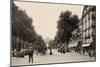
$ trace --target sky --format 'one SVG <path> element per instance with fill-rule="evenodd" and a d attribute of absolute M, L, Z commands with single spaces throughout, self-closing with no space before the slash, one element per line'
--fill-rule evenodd
<path fill-rule="evenodd" d="M 83 5 L 69 5 L 59 4 L 55 4 L 41 3 L 27 2 L 22 2 L 16 1 L 14 2 L 16 5 L 17 6 L 21 9 L 26 11 L 27 15 L 32 18 L 33 22 L 33 26 L 35 27 L 35 31 L 38 32 L 36 33 L 40 35 L 44 38 L 42 39 L 50 38 L 48 39 L 53 39 L 55 37 L 57 30 L 57 21 L 59 20 L 59 16 L 62 11 L 64 11 L 68 10 L 72 12 L 72 16 L 74 14 L 79 16 L 77 17 L 81 18 L 82 15 Z"/>

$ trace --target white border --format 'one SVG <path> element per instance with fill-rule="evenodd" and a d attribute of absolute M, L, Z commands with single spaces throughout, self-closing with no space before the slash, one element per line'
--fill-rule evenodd
<path fill-rule="evenodd" d="M 26 1 L 37 1 L 44 2 L 48 2 L 61 3 L 65 3 L 78 4 L 83 4 L 92 5 L 96 5 L 96 0 L 23 0 Z"/>
<path fill-rule="evenodd" d="M 0 67 L 9 67 L 10 65 L 10 0 L 0 0 Z M 97 61 L 95 62 L 91 62 L 77 63 L 62 64 L 45 65 L 34 66 L 35 67 L 67 67 L 65 66 L 70 67 L 83 67 L 88 66 L 95 67 L 99 67 L 99 64 L 100 60 L 99 62 L 100 56 L 100 52 L 99 54 L 100 50 L 100 46 L 99 43 L 100 39 L 99 38 L 100 34 L 99 30 L 100 32 L 99 28 L 100 30 L 99 26 L 100 28 L 99 23 L 100 25 L 99 14 L 100 16 L 99 6 L 100 2 L 99 4 L 99 0 L 97 2 L 96 4 L 96 1 L 97 0 L 35 0 L 33 1 L 48 2 L 63 3 L 68 3 L 77 4 L 81 4 L 96 5 L 97 3 L 98 8 L 97 6 L 98 10 L 97 8 Z M 26 66 L 29 67 L 33 67 L 33 66 Z"/>

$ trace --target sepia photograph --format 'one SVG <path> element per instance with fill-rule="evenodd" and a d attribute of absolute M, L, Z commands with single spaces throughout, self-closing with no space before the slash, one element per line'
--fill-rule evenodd
<path fill-rule="evenodd" d="M 94 5 L 73 4 L 65 3 L 54 3 L 40 2 L 24 0 L 14 0 L 12 1 L 11 2 L 11 43 L 10 58 L 11 66 L 20 66 L 37 65 L 50 64 L 69 63 L 90 62 L 95 62 L 96 60 L 96 6 Z"/>

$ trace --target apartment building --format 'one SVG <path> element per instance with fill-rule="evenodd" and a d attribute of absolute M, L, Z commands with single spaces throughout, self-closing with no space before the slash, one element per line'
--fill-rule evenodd
<path fill-rule="evenodd" d="M 81 24 L 82 28 L 81 27 L 82 31 L 81 29 L 82 33 L 82 35 L 80 35 L 82 38 L 83 46 L 82 44 L 83 47 L 91 45 L 89 44 L 95 40 L 96 32 L 96 25 L 95 27 L 96 23 L 96 7 L 94 6 L 84 6 L 83 10 L 82 14 L 83 13 L 81 20 L 82 22 L 81 21 L 82 26 Z"/>

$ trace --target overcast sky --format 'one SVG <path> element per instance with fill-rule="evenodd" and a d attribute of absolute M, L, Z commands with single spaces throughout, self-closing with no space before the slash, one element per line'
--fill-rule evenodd
<path fill-rule="evenodd" d="M 23 10 L 25 10 L 29 17 L 30 16 L 33 20 L 33 24 L 37 33 L 43 37 L 43 39 L 50 38 L 48 39 L 53 39 L 55 37 L 57 29 L 57 20 L 59 20 L 59 16 L 62 11 L 66 11 L 67 10 L 72 11 L 72 14 L 75 14 L 79 16 L 79 18 L 81 18 L 83 7 L 84 6 L 76 5 L 69 5 L 55 4 L 41 3 L 27 2 L 21 2 L 15 1 L 14 3 L 20 8 Z"/>

